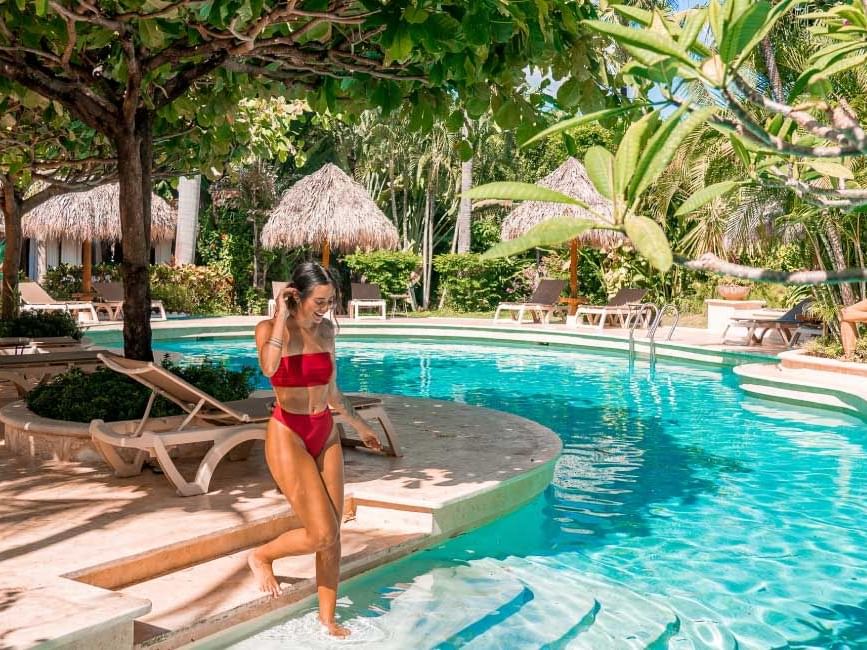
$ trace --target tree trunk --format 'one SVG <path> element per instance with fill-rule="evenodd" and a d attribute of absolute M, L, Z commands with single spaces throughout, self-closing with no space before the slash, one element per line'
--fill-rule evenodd
<path fill-rule="evenodd" d="M 403 250 L 407 250 L 409 248 L 408 233 L 408 224 L 407 203 L 407 193 L 406 182 L 404 179 L 404 186 L 402 192 L 402 210 L 403 214 L 402 221 L 402 246 Z"/>
<path fill-rule="evenodd" d="M 770 84 L 773 99 L 778 102 L 785 102 L 782 80 L 776 62 L 774 48 L 769 36 L 766 36 L 761 42 L 761 49 Z"/>
<path fill-rule="evenodd" d="M 471 246 L 471 215 L 472 209 L 471 200 L 465 195 L 473 187 L 473 157 L 468 160 L 463 162 L 461 166 L 461 190 L 462 194 L 460 200 L 457 222 L 457 253 L 469 253 Z"/>
<path fill-rule="evenodd" d="M 842 270 L 847 267 L 846 260 L 840 235 L 835 224 L 831 222 L 828 222 L 825 229 L 825 233 L 828 246 L 828 250 L 834 270 Z M 844 306 L 855 303 L 854 293 L 850 284 L 841 284 L 839 288 Z"/>
<path fill-rule="evenodd" d="M 397 199 L 395 193 L 394 160 L 389 160 L 388 169 L 389 191 L 391 211 L 392 213 L 392 221 L 397 229 L 399 222 Z M 406 245 L 406 241 L 402 242 L 404 248 Z"/>
<path fill-rule="evenodd" d="M 123 251 L 122 272 L 124 285 L 123 324 L 124 354 L 129 358 L 148 361 L 154 360 L 151 345 L 149 268 L 150 256 L 150 175 L 152 135 L 148 116 L 139 114 L 135 123 L 120 130 L 114 141 L 117 153 L 121 228 Z"/>
<path fill-rule="evenodd" d="M 4 220 L 6 244 L 3 262 L 2 303 L 0 307 L 0 317 L 5 320 L 17 317 L 19 309 L 19 304 L 17 292 L 22 239 L 21 226 L 21 204 L 19 198 L 16 194 L 14 180 L 11 175 L 7 175 L 2 178 L 0 185 L 3 200 L 2 205 Z"/>
<path fill-rule="evenodd" d="M 195 175 L 188 177 L 180 176 L 178 186 L 178 221 L 176 230 L 175 251 L 175 261 L 177 265 L 195 264 L 195 256 L 200 198 L 200 175 Z"/>

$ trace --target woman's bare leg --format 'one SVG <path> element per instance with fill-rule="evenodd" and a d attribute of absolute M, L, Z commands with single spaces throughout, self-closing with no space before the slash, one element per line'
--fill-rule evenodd
<path fill-rule="evenodd" d="M 857 327 L 857 322 L 867 322 L 867 300 L 863 300 L 844 308 L 841 312 L 841 321 L 840 325 L 841 333 L 841 340 L 843 347 L 845 358 L 853 358 L 858 336 Z"/>
<path fill-rule="evenodd" d="M 337 624 L 335 620 L 335 613 L 340 570 L 341 547 L 339 534 L 334 545 L 316 552 L 316 573 L 320 620 L 328 629 L 330 633 L 336 636 L 345 636 L 349 634 L 349 630 Z M 317 460 L 323 482 L 329 495 L 337 521 L 342 522 L 344 498 L 344 468 L 341 444 L 335 429 L 329 441 Z"/>
<path fill-rule="evenodd" d="M 340 519 L 336 516 L 332 500 L 323 482 L 317 462 L 309 454 L 300 438 L 281 424 L 271 420 L 268 425 L 265 448 L 267 464 L 275 481 L 304 527 L 291 530 L 254 550 L 247 559 L 261 589 L 273 596 L 279 595 L 280 590 L 272 570 L 272 562 L 281 557 L 318 552 L 332 547 L 339 539 Z"/>

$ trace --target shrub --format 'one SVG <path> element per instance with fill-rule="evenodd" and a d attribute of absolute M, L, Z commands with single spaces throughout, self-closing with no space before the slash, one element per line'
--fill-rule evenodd
<path fill-rule="evenodd" d="M 24 311 L 16 319 L 0 321 L 0 337 L 43 337 L 70 336 L 77 340 L 81 340 L 83 332 L 76 322 L 69 313 L 57 310 L 50 311 Z"/>
<path fill-rule="evenodd" d="M 508 258 L 488 259 L 484 260 L 477 254 L 449 254 L 436 256 L 433 262 L 434 268 L 439 274 L 440 291 L 445 293 L 444 307 L 461 312 L 494 310 L 500 302 L 520 300 L 526 297 L 532 288 L 529 284 L 523 272 L 524 268 L 533 262 Z"/>
<path fill-rule="evenodd" d="M 75 368 L 33 389 L 26 397 L 28 407 L 35 413 L 43 417 L 78 422 L 89 422 L 94 419 L 113 421 L 136 419 L 143 415 L 150 393 L 146 387 L 127 377 L 106 368 L 100 368 L 90 374 Z M 227 401 L 247 398 L 252 390 L 253 368 L 247 367 L 239 371 L 230 370 L 223 364 L 206 359 L 203 363 L 182 367 L 164 360 L 163 366 L 180 376 L 198 388 L 221 400 Z M 151 414 L 156 417 L 182 414 L 181 408 L 161 397 L 156 399 Z"/>
<path fill-rule="evenodd" d="M 367 253 L 356 253 L 345 257 L 344 261 L 352 273 L 359 277 L 364 277 L 367 282 L 379 285 L 382 295 L 405 293 L 411 272 L 417 269 L 421 263 L 419 255 L 409 252 L 375 251 Z"/>
<path fill-rule="evenodd" d="M 184 265 L 180 266 L 159 265 L 151 267 L 152 298 L 162 300 L 167 311 L 194 314 L 221 314 L 238 312 L 234 297 L 233 278 L 227 269 L 214 266 L 202 266 Z"/>
<path fill-rule="evenodd" d="M 74 293 L 81 293 L 82 286 L 83 267 L 69 264 L 63 263 L 47 270 L 40 285 L 56 300 L 71 300 Z M 119 264 L 101 263 L 93 267 L 92 274 L 93 281 L 121 281 L 121 270 Z"/>
<path fill-rule="evenodd" d="M 843 359 L 844 356 L 842 344 L 839 339 L 831 336 L 824 336 L 811 339 L 804 347 L 805 351 L 810 355 L 818 357 L 833 359 Z M 852 361 L 864 363 L 867 362 L 867 338 L 861 337 L 856 341 L 856 345 Z"/>

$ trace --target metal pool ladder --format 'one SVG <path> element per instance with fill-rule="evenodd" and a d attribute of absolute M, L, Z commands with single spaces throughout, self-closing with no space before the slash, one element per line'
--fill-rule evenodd
<path fill-rule="evenodd" d="M 650 360 L 652 365 L 655 364 L 656 355 L 655 348 L 655 335 L 663 317 L 667 312 L 671 312 L 674 316 L 674 322 L 670 327 L 665 340 L 670 340 L 679 322 L 679 311 L 674 303 L 667 303 L 660 309 L 653 304 L 649 304 L 643 307 L 651 312 L 650 323 L 646 336 L 649 341 Z M 629 359 L 630 365 L 633 363 L 635 355 L 635 339 L 634 332 L 641 318 L 636 317 L 633 321 L 630 327 L 629 340 Z"/>

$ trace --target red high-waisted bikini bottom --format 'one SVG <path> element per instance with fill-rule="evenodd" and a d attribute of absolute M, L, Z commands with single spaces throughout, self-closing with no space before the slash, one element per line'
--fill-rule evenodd
<path fill-rule="evenodd" d="M 301 438 L 310 454 L 315 458 L 321 453 L 333 429 L 333 420 L 331 411 L 327 408 L 321 412 L 312 414 L 297 414 L 283 410 L 279 405 L 275 405 L 272 417 L 290 429 Z"/>

